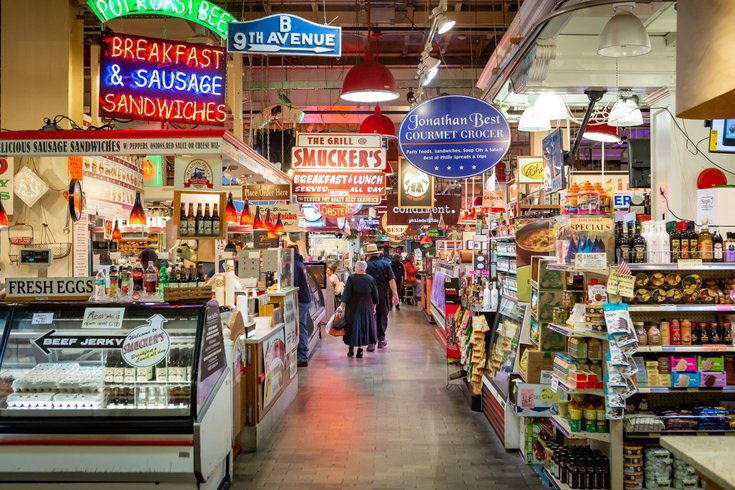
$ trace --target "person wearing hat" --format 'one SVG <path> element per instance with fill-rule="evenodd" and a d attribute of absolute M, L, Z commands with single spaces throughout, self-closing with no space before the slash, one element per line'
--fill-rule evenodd
<path fill-rule="evenodd" d="M 379 299 L 375 314 L 376 322 L 377 338 L 378 342 L 377 347 L 382 348 L 386 347 L 387 343 L 385 338 L 391 301 L 389 294 L 389 289 L 392 294 L 392 304 L 398 304 L 399 300 L 395 276 L 390 265 L 383 260 L 383 252 L 379 250 L 376 244 L 367 244 L 365 254 L 368 258 L 367 265 L 367 274 L 374 278 L 378 288 Z M 367 346 L 367 351 L 371 352 L 375 350 L 375 345 L 372 344 Z"/>

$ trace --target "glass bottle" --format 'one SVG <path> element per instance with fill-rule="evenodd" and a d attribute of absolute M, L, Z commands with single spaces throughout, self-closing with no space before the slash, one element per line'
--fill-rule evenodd
<path fill-rule="evenodd" d="M 198 287 L 205 286 L 206 280 L 206 278 L 204 272 L 203 265 L 201 262 L 197 264 L 197 275 L 196 279 L 197 285 Z"/>
<path fill-rule="evenodd" d="M 717 262 L 719 263 L 724 262 L 724 246 L 723 239 L 717 228 L 715 228 L 713 238 L 713 262 Z"/>
<path fill-rule="evenodd" d="M 131 278 L 131 272 L 130 268 L 128 264 L 124 264 L 121 268 L 120 275 L 120 292 L 122 296 L 128 296 L 131 291 L 131 286 L 130 282 Z"/>
<path fill-rule="evenodd" d="M 109 296 L 115 298 L 118 294 L 118 271 L 116 265 L 111 265 L 109 272 Z"/>
<path fill-rule="evenodd" d="M 196 236 L 205 236 L 204 223 L 204 218 L 202 210 L 202 204 L 198 202 L 197 207 L 197 212 L 195 216 L 195 224 Z"/>
<path fill-rule="evenodd" d="M 195 270 L 194 265 L 190 265 L 189 269 L 188 278 L 188 287 L 192 288 L 197 286 L 196 279 L 196 274 Z"/>
<path fill-rule="evenodd" d="M 105 270 L 100 268 L 97 273 L 95 277 L 94 299 L 98 301 L 105 299 L 107 295 L 106 281 L 106 277 Z"/>
<path fill-rule="evenodd" d="M 220 236 L 220 218 L 218 210 L 218 203 L 214 203 L 213 207 L 213 211 L 211 220 L 212 224 L 212 230 L 211 234 L 214 236 Z"/>
<path fill-rule="evenodd" d="M 687 237 L 689 241 L 689 254 L 691 259 L 697 259 L 701 258 L 699 252 L 699 248 L 698 244 L 699 240 L 699 236 L 695 230 L 693 221 L 687 224 Z"/>
<path fill-rule="evenodd" d="M 725 262 L 730 263 L 735 263 L 735 233 L 727 232 L 726 236 L 727 238 L 725 245 Z"/>
<path fill-rule="evenodd" d="M 713 253 L 714 249 L 713 242 L 713 236 L 710 232 L 708 227 L 708 223 L 705 221 L 702 226 L 698 238 L 698 244 L 699 258 L 704 262 L 713 262 Z"/>
<path fill-rule="evenodd" d="M 687 222 L 681 221 L 677 223 L 677 229 L 679 230 L 680 242 L 680 252 L 679 259 L 691 259 L 689 238 L 686 223 Z"/>
<path fill-rule="evenodd" d="M 205 210 L 203 218 L 203 231 L 205 236 L 212 236 L 212 221 L 210 213 L 210 207 L 209 203 L 205 203 Z"/>
<path fill-rule="evenodd" d="M 188 228 L 187 236 L 196 236 L 196 221 L 194 213 L 194 207 L 193 203 L 189 203 L 188 207 L 187 220 L 187 230 Z"/>
<path fill-rule="evenodd" d="M 144 278 L 145 272 L 142 266 L 140 259 L 136 259 L 135 263 L 133 266 L 131 274 L 133 283 L 133 292 L 142 292 L 144 289 Z"/>
<path fill-rule="evenodd" d="M 678 223 L 674 222 L 673 226 L 669 226 L 669 248 L 671 256 L 671 262 L 675 263 L 679 260 L 681 251 L 681 238 L 680 233 L 678 229 Z"/>
<path fill-rule="evenodd" d="M 647 246 L 645 238 L 641 234 L 641 225 L 640 221 L 636 220 L 635 225 L 635 233 L 632 238 L 633 250 L 632 249 L 633 260 L 630 261 L 633 263 L 645 263 L 646 259 L 646 252 Z"/>
<path fill-rule="evenodd" d="M 185 203 L 181 202 L 180 208 L 179 225 L 179 229 L 178 227 L 180 237 L 184 237 L 188 236 L 189 232 L 186 212 Z"/>

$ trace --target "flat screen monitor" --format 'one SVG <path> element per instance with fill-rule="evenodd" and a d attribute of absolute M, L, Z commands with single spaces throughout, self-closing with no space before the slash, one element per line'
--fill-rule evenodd
<path fill-rule="evenodd" d="M 558 192 L 566 187 L 563 150 L 562 145 L 562 137 L 561 128 L 556 129 L 542 140 L 544 173 L 544 189 L 547 194 Z"/>
<path fill-rule="evenodd" d="M 315 280 L 321 289 L 326 289 L 327 273 L 327 264 L 324 262 L 306 262 L 305 265 L 306 269 L 311 272 Z"/>
<path fill-rule="evenodd" d="M 712 120 L 710 131 L 710 152 L 731 153 L 735 153 L 735 119 L 719 119 L 717 120 Z"/>

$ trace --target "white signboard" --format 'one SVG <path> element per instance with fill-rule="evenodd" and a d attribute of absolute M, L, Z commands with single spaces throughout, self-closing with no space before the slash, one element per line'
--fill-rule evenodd
<path fill-rule="evenodd" d="M 24 300 L 27 301 L 43 301 L 51 299 L 56 300 L 87 300 L 92 294 L 94 290 L 94 277 L 56 277 L 54 278 L 8 278 L 6 281 L 6 301 Z"/>
<path fill-rule="evenodd" d="M 176 157 L 175 162 L 174 189 L 182 191 L 217 191 L 222 189 L 222 158 L 212 156 L 210 157 Z M 225 210 L 219 210 L 221 214 Z"/>
<path fill-rule="evenodd" d="M 125 339 L 122 346 L 122 356 L 124 361 L 130 366 L 138 368 L 144 368 L 154 366 L 161 362 L 165 358 L 169 351 L 171 342 L 168 334 L 163 328 L 163 324 L 168 320 L 160 314 L 156 314 L 147 319 L 147 324 L 139 326 L 130 332 Z"/>
<path fill-rule="evenodd" d="M 90 307 L 89 307 L 85 309 L 83 318 L 81 328 L 94 329 L 118 329 L 122 328 L 125 310 L 125 308 Z"/>
<path fill-rule="evenodd" d="M 90 247 L 89 245 L 90 235 L 88 227 L 88 216 L 85 211 L 81 216 L 80 220 L 74 223 L 73 228 L 74 245 L 73 252 L 73 273 L 75 277 L 86 277 L 90 275 L 89 268 Z"/>

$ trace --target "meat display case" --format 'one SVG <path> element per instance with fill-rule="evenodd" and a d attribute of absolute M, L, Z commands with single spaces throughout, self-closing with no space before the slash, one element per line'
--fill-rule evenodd
<path fill-rule="evenodd" d="M 216 303 L 191 305 L 100 304 L 90 303 L 35 303 L 0 307 L 0 404 L 0 488 L 40 488 L 47 484 L 59 488 L 168 488 L 216 489 L 229 478 L 231 467 L 232 381 L 226 361 L 219 310 Z"/>

